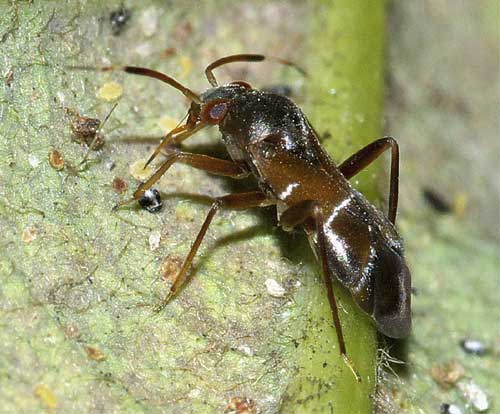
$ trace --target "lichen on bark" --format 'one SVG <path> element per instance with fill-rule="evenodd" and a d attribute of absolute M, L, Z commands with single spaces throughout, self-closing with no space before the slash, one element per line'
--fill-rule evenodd
<path fill-rule="evenodd" d="M 162 313 L 152 311 L 169 286 L 159 273 L 165 256 L 174 263 L 185 255 L 209 207 L 208 197 L 241 190 L 239 186 L 180 165 L 172 168 L 157 187 L 163 192 L 164 209 L 154 216 L 134 206 L 112 213 L 111 207 L 122 197 L 112 189 L 115 177 L 123 178 L 131 191 L 138 183 L 130 176 L 129 165 L 146 156 L 162 135 L 161 126 L 182 117 L 187 103 L 178 93 L 153 81 L 124 75 L 70 71 L 68 65 L 136 64 L 165 71 L 197 91 L 207 87 L 202 75 L 204 65 L 220 55 L 253 51 L 290 58 L 304 66 L 310 74 L 307 78 L 267 65 L 237 65 L 217 72 L 222 81 L 243 76 L 259 87 L 288 81 L 330 150 L 338 160 L 380 135 L 383 41 L 383 2 L 373 2 L 367 9 L 362 2 L 252 2 L 247 4 L 219 1 L 197 4 L 123 3 L 132 16 L 120 35 L 113 36 L 108 16 L 124 2 L 73 2 L 69 5 L 53 2 L 1 5 L 0 57 L 5 77 L 0 103 L 0 225 L 3 235 L 0 260 L 1 288 L 0 379 L 4 412 L 29 412 L 41 409 L 56 412 L 222 412 L 233 396 L 251 398 L 262 412 L 370 412 L 375 376 L 375 330 L 369 321 L 338 288 L 349 354 L 364 378 L 358 385 L 340 358 L 319 270 L 301 235 L 286 236 L 276 229 L 273 209 L 249 213 L 222 212 L 215 220 L 196 260 L 192 279 Z M 73 137 L 66 107 L 103 120 L 113 106 L 97 93 L 107 81 L 118 82 L 124 89 L 118 105 L 103 130 L 106 142 L 103 151 L 92 153 L 90 163 L 78 166 L 86 150 Z M 222 154 L 216 131 L 196 137 L 186 147 Z M 266 292 L 265 279 L 274 279 L 285 287 L 286 295 L 278 299 Z M 47 156 L 54 148 L 63 156 L 65 167 L 61 170 L 51 167 Z M 159 238 L 160 246 L 151 250 L 149 240 Z M 372 70 L 354 71 L 362 63 Z"/>

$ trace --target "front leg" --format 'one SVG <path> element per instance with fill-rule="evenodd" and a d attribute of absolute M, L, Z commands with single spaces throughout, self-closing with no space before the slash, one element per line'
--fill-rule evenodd
<path fill-rule="evenodd" d="M 195 168 L 203 170 L 211 174 L 230 177 L 236 179 L 241 179 L 248 176 L 249 172 L 239 165 L 233 162 L 212 157 L 206 155 L 181 152 L 177 152 L 170 155 L 153 174 L 148 180 L 141 184 L 133 194 L 133 197 L 116 205 L 113 209 L 114 210 L 121 206 L 140 199 L 148 189 L 152 187 L 174 163 L 179 162 L 189 165 Z"/>
<path fill-rule="evenodd" d="M 259 191 L 252 192 L 232 194 L 216 198 L 213 203 L 199 232 L 170 290 L 167 296 L 157 308 L 157 310 L 161 310 L 176 293 L 179 288 L 184 282 L 187 276 L 187 272 L 215 215 L 221 208 L 237 210 L 241 210 L 256 207 L 265 207 L 274 203 L 269 200 L 265 194 Z"/>
<path fill-rule="evenodd" d="M 320 203 L 314 200 L 305 200 L 290 207 L 281 214 L 280 219 L 280 224 L 285 231 L 289 231 L 301 224 L 308 225 L 312 225 L 316 233 L 320 254 L 320 258 L 323 270 L 323 275 L 334 323 L 336 330 L 340 353 L 346 364 L 350 369 L 358 382 L 361 382 L 361 377 L 350 360 L 347 355 L 345 343 L 338 313 L 338 309 L 333 289 L 332 282 L 334 276 L 328 262 L 327 255 L 327 246 L 324 230 L 324 216 Z"/>
<path fill-rule="evenodd" d="M 174 142 L 178 144 L 190 137 L 199 131 L 207 125 L 201 123 L 199 125 L 193 126 L 189 124 L 182 125 L 177 127 L 172 130 L 164 137 L 162 141 L 155 149 L 152 154 L 146 162 L 144 168 L 145 168 L 157 157 L 159 153 L 167 147 L 170 143 Z"/>

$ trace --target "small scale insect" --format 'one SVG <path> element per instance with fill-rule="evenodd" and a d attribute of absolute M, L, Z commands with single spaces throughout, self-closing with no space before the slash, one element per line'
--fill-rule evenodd
<path fill-rule="evenodd" d="M 403 244 L 395 228 L 398 197 L 399 161 L 399 146 L 392 137 L 381 138 L 367 145 L 337 167 L 321 146 L 317 135 L 304 114 L 288 97 L 279 94 L 253 89 L 247 82 L 235 81 L 219 87 L 212 70 L 231 62 L 259 62 L 266 59 L 264 55 L 248 54 L 225 56 L 208 65 L 204 72 L 212 88 L 199 95 L 169 76 L 150 69 L 132 66 L 95 68 L 89 67 L 75 67 L 79 69 L 123 72 L 154 78 L 166 83 L 183 93 L 191 102 L 185 122 L 168 133 L 147 161 L 146 166 L 163 151 L 167 151 L 167 157 L 150 178 L 139 186 L 130 199 L 114 207 L 140 200 L 146 193 L 174 163 L 180 162 L 212 174 L 239 179 L 250 176 L 255 178 L 258 190 L 215 198 L 206 218 L 161 308 L 173 297 L 185 280 L 191 264 L 215 214 L 222 208 L 239 210 L 272 205 L 276 206 L 279 225 L 287 232 L 302 226 L 321 265 L 341 355 L 359 382 L 361 378 L 348 358 L 332 284 L 335 278 L 348 290 L 359 307 L 372 318 L 379 332 L 393 338 L 407 337 L 411 327 L 410 303 L 411 277 L 403 256 Z M 391 164 L 388 218 L 367 201 L 348 181 L 389 148 L 391 152 Z M 204 128 L 218 125 L 231 161 L 171 149 L 171 144 L 179 144 Z M 296 67 L 291 62 L 273 58 L 280 63 Z"/>
<path fill-rule="evenodd" d="M 52 149 L 49 153 L 48 157 L 51 167 L 59 171 L 63 169 L 65 163 L 64 159 L 62 155 L 58 150 Z"/>

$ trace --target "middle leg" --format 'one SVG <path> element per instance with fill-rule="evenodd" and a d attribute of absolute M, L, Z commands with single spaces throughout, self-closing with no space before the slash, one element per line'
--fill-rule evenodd
<path fill-rule="evenodd" d="M 398 200 L 399 176 L 399 147 L 397 141 L 391 137 L 386 137 L 377 140 L 364 147 L 342 163 L 339 168 L 342 173 L 348 180 L 366 167 L 381 155 L 385 151 L 390 148 L 391 152 L 390 187 L 389 192 L 389 199 L 388 218 L 394 225 L 396 219 Z"/>
<path fill-rule="evenodd" d="M 172 130 L 164 137 L 162 141 L 155 149 L 152 154 L 146 162 L 143 168 L 146 168 L 158 155 L 161 151 L 167 147 L 170 143 L 174 142 L 178 144 L 196 133 L 206 126 L 206 124 L 199 123 L 198 125 L 194 126 L 187 124 L 178 126 Z"/>
<path fill-rule="evenodd" d="M 152 187 L 175 162 L 180 162 L 205 171 L 211 174 L 230 177 L 237 179 L 241 179 L 248 176 L 249 172 L 234 162 L 220 159 L 201 154 L 195 154 L 183 152 L 177 152 L 170 155 L 153 174 L 149 179 L 141 184 L 133 194 L 133 197 L 118 204 L 112 209 L 115 210 L 121 206 L 140 199 L 148 189 Z"/>
<path fill-rule="evenodd" d="M 186 278 L 188 270 L 215 215 L 221 208 L 240 210 L 256 207 L 262 207 L 273 204 L 265 194 L 259 191 L 254 192 L 238 193 L 216 198 L 210 209 L 202 226 L 172 286 L 167 296 L 157 308 L 157 310 L 161 310 L 176 293 L 179 288 L 184 282 Z"/>

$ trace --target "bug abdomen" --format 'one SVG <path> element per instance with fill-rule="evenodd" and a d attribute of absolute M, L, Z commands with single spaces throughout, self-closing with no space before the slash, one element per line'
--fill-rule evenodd
<path fill-rule="evenodd" d="M 348 289 L 359 306 L 374 319 L 379 331 L 389 337 L 400 338 L 408 335 L 411 327 L 410 300 L 411 277 L 402 254 L 401 242 L 391 223 L 379 214 L 357 191 L 354 198 L 347 199 L 325 214 L 325 234 L 328 245 L 327 255 L 330 268 L 344 286 Z M 314 235 L 309 234 L 314 250 L 318 249 Z M 365 219 L 369 215 L 370 220 Z"/>

